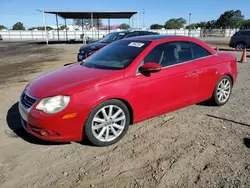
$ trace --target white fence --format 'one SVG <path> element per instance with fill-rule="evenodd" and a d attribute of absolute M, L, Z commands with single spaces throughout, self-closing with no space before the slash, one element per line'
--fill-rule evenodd
<path fill-rule="evenodd" d="M 149 30 L 152 31 L 157 32 L 161 34 L 162 35 L 180 35 L 184 36 L 201 37 L 211 36 L 216 37 L 216 36 L 225 37 L 229 37 L 233 35 L 237 30 L 233 30 L 229 29 L 225 30 L 206 30 L 206 31 L 199 29 L 192 30 L 184 29 L 180 29 L 176 30 L 172 29 L 171 30 L 167 29 L 169 30 Z M 7 31 L 0 31 L 0 33 L 2 36 L 3 40 L 11 40 L 15 41 L 30 40 L 37 40 L 41 41 L 46 39 L 46 35 L 45 31 L 20 31 L 11 30 Z M 80 40 L 80 36 L 83 32 L 78 30 L 74 31 L 67 31 L 67 38 L 66 35 L 66 31 L 59 30 L 59 39 L 62 40 L 66 40 L 68 37 L 68 40 L 72 39 L 76 40 Z M 87 30 L 89 31 L 84 31 L 85 36 L 88 37 L 96 39 L 98 38 L 98 30 L 93 30 L 95 31 Z M 58 33 L 56 30 L 52 30 L 47 32 L 48 34 L 48 38 L 50 41 L 54 40 L 58 40 Z M 99 30 L 99 34 L 99 38 L 101 38 L 109 33 L 110 32 L 108 30 Z M 118 31 L 116 30 L 112 30 L 111 32 Z"/>

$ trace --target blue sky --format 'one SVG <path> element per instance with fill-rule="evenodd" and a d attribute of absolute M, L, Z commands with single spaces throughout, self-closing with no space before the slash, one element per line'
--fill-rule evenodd
<path fill-rule="evenodd" d="M 145 8 L 145 25 L 149 26 L 153 23 L 165 23 L 168 19 L 182 17 L 188 20 L 189 13 L 192 13 L 191 22 L 208 21 L 208 20 L 217 19 L 224 11 L 232 9 L 240 9 L 247 19 L 250 19 L 250 0 L 242 0 L 238 1 L 232 0 L 178 0 L 174 1 L 170 0 L 95 0 L 91 1 L 81 0 L 0 0 L 0 25 L 4 25 L 11 29 L 13 24 L 19 21 L 23 22 L 26 28 L 43 25 L 42 14 L 35 9 L 45 10 L 62 11 L 141 11 Z M 46 17 L 48 25 L 56 25 L 55 16 L 47 15 Z M 128 20 L 111 20 L 111 24 L 119 24 L 124 22 L 129 23 Z M 59 19 L 59 24 L 63 24 L 65 22 L 61 19 Z M 134 19 L 134 23 L 137 23 L 137 18 L 135 15 Z M 103 24 L 107 24 L 107 20 L 103 20 Z M 140 25 L 142 25 L 142 19 L 140 19 Z M 68 21 L 70 25 L 73 21 Z"/>

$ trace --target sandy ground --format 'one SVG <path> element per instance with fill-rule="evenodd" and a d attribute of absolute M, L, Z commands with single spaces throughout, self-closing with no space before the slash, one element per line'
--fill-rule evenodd
<path fill-rule="evenodd" d="M 54 45 L 49 47 L 23 43 L 0 43 L 0 157 L 0 188 L 25 188 L 30 187 L 34 188 L 49 187 L 55 188 L 102 187 L 183 187 L 219 187 L 223 188 L 250 187 L 250 65 L 250 58 L 248 64 L 238 64 L 239 76 L 229 103 L 220 108 L 203 105 L 195 105 L 155 118 L 131 126 L 128 132 L 120 142 L 112 146 L 101 148 L 90 146 L 86 143 L 76 143 L 58 144 L 39 140 L 28 134 L 21 128 L 17 106 L 17 102 L 23 89 L 30 80 L 42 73 L 62 66 L 66 63 L 75 62 L 76 54 L 80 44 L 64 45 Z M 241 54 L 236 52 L 238 59 Z"/>

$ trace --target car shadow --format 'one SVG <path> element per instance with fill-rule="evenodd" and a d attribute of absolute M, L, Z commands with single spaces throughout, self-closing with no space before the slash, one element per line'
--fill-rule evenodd
<path fill-rule="evenodd" d="M 68 63 L 64 64 L 64 66 L 68 66 L 76 63 L 78 62 L 71 62 L 73 63 Z"/>
<path fill-rule="evenodd" d="M 244 145 L 248 148 L 250 148 L 250 139 L 248 138 L 244 138 L 243 141 Z"/>
<path fill-rule="evenodd" d="M 246 126 L 250 127 L 250 124 L 246 124 L 246 123 L 239 122 L 232 120 L 220 117 L 212 115 L 207 114 L 206 116 L 217 119 L 229 122 L 244 126 Z"/>
<path fill-rule="evenodd" d="M 217 105 L 214 105 L 212 101 L 210 100 L 207 101 L 204 101 L 196 104 L 196 105 L 201 106 L 214 107 Z"/>
<path fill-rule="evenodd" d="M 246 124 L 246 123 L 239 122 L 232 120 L 216 116 L 207 114 L 206 116 L 217 119 L 233 123 L 244 126 L 250 127 L 250 124 Z M 243 140 L 243 144 L 248 148 L 250 148 L 250 139 L 248 138 L 244 138 Z"/>
<path fill-rule="evenodd" d="M 68 143 L 62 143 L 45 141 L 38 138 L 26 132 L 22 126 L 21 121 L 21 117 L 18 108 L 18 102 L 16 102 L 8 111 L 7 113 L 6 120 L 9 127 L 17 136 L 28 142 L 32 144 L 43 145 L 61 145 L 70 144 Z"/>

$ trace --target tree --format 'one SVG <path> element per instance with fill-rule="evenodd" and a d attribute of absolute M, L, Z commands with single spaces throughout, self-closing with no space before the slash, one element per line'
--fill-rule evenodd
<path fill-rule="evenodd" d="M 178 19 L 173 18 L 169 20 L 165 23 L 165 28 L 168 29 L 177 29 L 184 28 L 184 24 L 186 24 L 186 20 L 182 18 L 176 18 Z"/>
<path fill-rule="evenodd" d="M 0 25 L 0 26 L 0 30 L 8 29 L 4 26 L 2 25 Z"/>
<path fill-rule="evenodd" d="M 207 22 L 201 22 L 197 24 L 197 27 L 204 28 L 206 28 Z"/>
<path fill-rule="evenodd" d="M 74 19 L 74 25 L 80 26 L 81 28 L 82 24 L 86 29 L 90 29 L 91 27 L 91 19 Z M 98 27 L 99 24 L 99 27 L 103 25 L 102 20 L 98 19 L 93 19 L 93 25 L 94 27 Z"/>
<path fill-rule="evenodd" d="M 25 30 L 25 28 L 23 24 L 24 23 L 18 22 L 17 23 L 13 25 L 13 30 Z"/>
<path fill-rule="evenodd" d="M 250 29 L 250 19 L 246 20 L 243 21 L 241 26 L 240 29 Z"/>
<path fill-rule="evenodd" d="M 235 10 L 237 11 L 231 10 L 224 12 L 219 18 L 216 22 L 216 24 L 218 27 L 222 27 L 223 29 L 230 28 L 240 28 L 241 25 L 244 19 L 244 15 L 242 15 L 240 10 Z"/>
<path fill-rule="evenodd" d="M 189 25 L 185 28 L 188 29 L 197 29 L 199 27 L 199 23 L 194 23 Z"/>
<path fill-rule="evenodd" d="M 156 24 L 152 24 L 150 27 L 150 29 L 160 29 L 164 28 L 164 25 Z"/>
<path fill-rule="evenodd" d="M 130 26 L 128 24 L 124 23 L 121 24 L 121 26 L 120 24 L 118 28 L 125 30 L 130 28 Z"/>
<path fill-rule="evenodd" d="M 62 30 L 67 29 L 68 31 L 68 29 L 65 25 L 61 25 L 59 28 L 59 30 Z"/>
<path fill-rule="evenodd" d="M 220 27 L 217 25 L 217 21 L 213 20 L 209 21 L 208 21 L 205 26 L 206 29 L 214 29 Z"/>
<path fill-rule="evenodd" d="M 30 30 L 36 30 L 34 29 L 41 30 L 45 30 L 45 27 L 43 26 L 37 26 L 39 27 L 34 27 L 27 29 Z M 48 31 L 53 30 L 53 28 L 49 26 L 46 26 L 46 30 Z"/>

